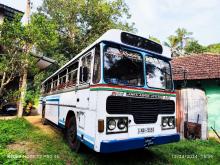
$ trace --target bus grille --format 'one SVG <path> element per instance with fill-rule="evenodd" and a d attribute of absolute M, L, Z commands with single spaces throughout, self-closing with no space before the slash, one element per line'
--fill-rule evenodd
<path fill-rule="evenodd" d="M 106 107 L 107 111 L 107 113 L 112 114 L 129 114 L 133 115 L 135 124 L 140 124 L 155 123 L 157 120 L 158 114 L 173 114 L 175 111 L 175 105 L 174 101 L 170 100 L 152 99 L 141 98 L 137 98 L 118 96 L 109 96 L 107 99 Z"/>

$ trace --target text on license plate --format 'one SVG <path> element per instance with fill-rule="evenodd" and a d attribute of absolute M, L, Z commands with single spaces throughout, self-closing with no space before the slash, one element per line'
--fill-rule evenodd
<path fill-rule="evenodd" d="M 138 128 L 138 134 L 151 133 L 155 132 L 154 131 L 154 128 L 152 127 L 150 128 Z"/>

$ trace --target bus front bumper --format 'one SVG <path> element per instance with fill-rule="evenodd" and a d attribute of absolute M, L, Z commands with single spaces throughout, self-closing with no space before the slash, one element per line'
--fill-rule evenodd
<path fill-rule="evenodd" d="M 156 145 L 164 144 L 168 143 L 177 142 L 181 139 L 180 138 L 179 134 L 174 134 L 170 135 L 162 136 L 151 137 L 147 137 L 135 138 L 123 140 L 117 140 L 105 141 L 101 142 L 100 152 L 103 153 L 108 153 L 124 151 L 129 150 L 135 149 L 148 148 L 149 146 Z"/>

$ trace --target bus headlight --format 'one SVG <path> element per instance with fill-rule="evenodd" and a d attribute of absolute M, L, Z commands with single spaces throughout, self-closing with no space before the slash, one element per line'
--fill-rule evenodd
<path fill-rule="evenodd" d="M 122 119 L 119 119 L 117 125 L 117 127 L 121 130 L 125 129 L 126 125 L 126 120 Z"/>
<path fill-rule="evenodd" d="M 110 119 L 108 122 L 108 125 L 107 126 L 109 130 L 114 130 L 116 127 L 116 121 L 114 119 Z"/>
<path fill-rule="evenodd" d="M 107 134 L 124 133 L 128 132 L 128 117 L 107 117 L 107 127 L 106 132 Z"/>
<path fill-rule="evenodd" d="M 168 118 L 166 117 L 167 118 L 162 118 L 162 126 L 165 127 L 167 126 L 168 122 Z"/>
<path fill-rule="evenodd" d="M 173 116 L 165 116 L 167 117 L 162 117 L 162 118 L 161 122 L 162 130 L 169 129 L 174 129 L 175 127 L 175 117 Z"/>
<path fill-rule="evenodd" d="M 168 124 L 170 127 L 174 126 L 174 118 L 169 118 Z"/>

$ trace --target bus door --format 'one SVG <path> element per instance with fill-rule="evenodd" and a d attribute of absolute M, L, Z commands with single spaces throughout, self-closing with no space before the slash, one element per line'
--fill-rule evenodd
<path fill-rule="evenodd" d="M 93 50 L 89 52 L 84 56 L 80 59 L 80 63 L 79 76 L 79 82 L 77 86 L 76 93 L 76 101 L 77 115 L 79 126 L 79 127 L 84 128 L 85 124 L 85 111 L 88 110 L 89 110 L 90 96 L 90 90 L 91 72 L 91 66 L 92 62 Z"/>

